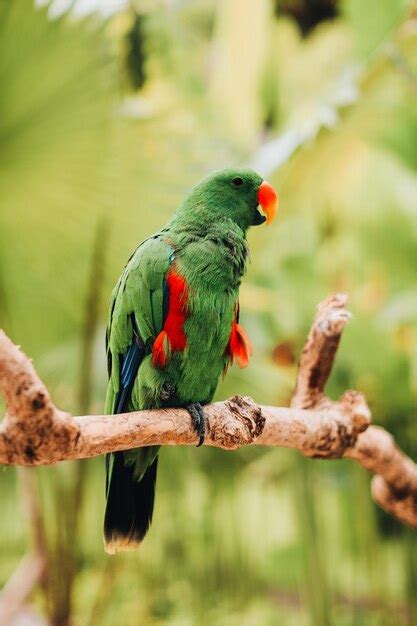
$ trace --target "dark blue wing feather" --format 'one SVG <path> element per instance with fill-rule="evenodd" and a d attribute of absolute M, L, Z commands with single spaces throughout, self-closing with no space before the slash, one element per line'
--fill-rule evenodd
<path fill-rule="evenodd" d="M 116 397 L 115 410 L 116 414 L 121 413 L 126 410 L 126 403 L 129 399 L 132 386 L 135 380 L 138 370 L 140 364 L 146 354 L 146 347 L 138 333 L 135 323 L 133 314 L 131 320 L 133 331 L 133 342 L 125 355 L 120 355 L 121 364 L 120 371 L 120 389 Z"/>
<path fill-rule="evenodd" d="M 131 316 L 134 338 L 130 347 L 125 355 L 120 355 L 120 389 L 116 397 L 115 406 L 115 414 L 123 413 L 126 409 L 130 396 L 131 390 L 137 374 L 140 364 L 146 354 L 146 348 L 137 331 L 133 316 Z M 108 493 L 109 483 L 109 474 L 111 454 L 107 454 L 105 459 L 106 471 L 106 494 Z"/>
<path fill-rule="evenodd" d="M 134 381 L 140 364 L 144 356 L 144 351 L 139 348 L 135 342 L 130 347 L 125 357 L 122 357 L 121 380 L 121 388 L 117 396 L 115 412 L 116 414 L 124 412 L 126 408 L 126 401 L 129 399 L 132 386 Z"/>

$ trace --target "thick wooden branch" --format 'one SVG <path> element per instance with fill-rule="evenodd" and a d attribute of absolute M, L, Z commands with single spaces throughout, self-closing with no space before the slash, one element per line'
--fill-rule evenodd
<path fill-rule="evenodd" d="M 404 522 L 417 528 L 417 466 L 397 448 L 391 436 L 381 428 L 369 426 L 371 417 L 365 398 L 359 392 L 347 391 L 336 403 L 324 396 L 324 388 L 330 372 L 343 329 L 350 316 L 346 309 L 346 296 L 337 293 L 321 303 L 301 357 L 296 388 L 290 409 L 258 405 L 249 398 L 235 397 L 205 407 L 207 434 L 205 444 L 231 450 L 250 444 L 296 448 L 309 457 L 327 459 L 346 457 L 354 459 L 375 475 L 372 492 L 375 501 Z M 18 465 L 43 465 L 65 460 L 86 458 L 109 452 L 150 445 L 196 445 L 198 440 L 188 412 L 183 409 L 146 410 L 113 416 L 103 415 L 72 417 L 56 408 L 29 360 L 5 334 L 0 331 L 0 390 L 6 400 L 7 412 L 0 429 L 0 463 Z"/>

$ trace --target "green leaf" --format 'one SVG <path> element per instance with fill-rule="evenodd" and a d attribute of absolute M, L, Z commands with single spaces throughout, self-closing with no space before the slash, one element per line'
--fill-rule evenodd
<path fill-rule="evenodd" d="M 391 33 L 399 24 L 405 15 L 407 8 L 410 4 L 409 0 L 345 0 L 343 7 L 344 13 L 347 19 L 353 28 L 355 33 L 357 50 L 361 57 L 367 57 L 373 52 L 384 39 L 388 37 Z"/>

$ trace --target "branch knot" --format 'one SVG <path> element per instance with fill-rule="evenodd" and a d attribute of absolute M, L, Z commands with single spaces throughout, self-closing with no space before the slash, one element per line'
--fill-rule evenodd
<path fill-rule="evenodd" d="M 245 445 L 253 444 L 263 431 L 265 423 L 265 419 L 259 406 L 249 397 L 244 397 L 235 395 L 224 403 L 229 411 L 229 416 L 221 420 L 216 419 L 214 426 L 212 425 L 210 429 L 210 437 L 217 446 L 226 449 L 237 449 Z"/>

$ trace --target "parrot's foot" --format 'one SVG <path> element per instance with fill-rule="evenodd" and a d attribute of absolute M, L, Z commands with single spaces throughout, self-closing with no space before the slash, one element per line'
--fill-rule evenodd
<path fill-rule="evenodd" d="M 196 446 L 199 447 L 204 443 L 205 439 L 205 418 L 203 409 L 200 403 L 194 403 L 185 407 L 189 413 L 192 419 L 193 424 L 199 436 L 199 442 Z"/>

